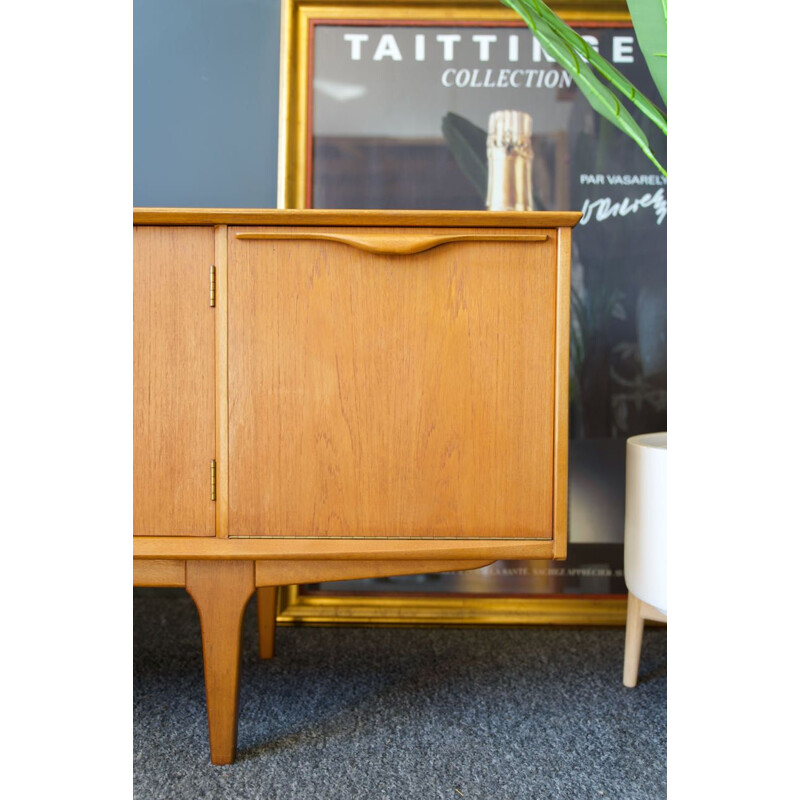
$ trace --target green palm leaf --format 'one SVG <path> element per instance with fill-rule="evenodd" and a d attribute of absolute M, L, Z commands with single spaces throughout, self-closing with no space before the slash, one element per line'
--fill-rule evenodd
<path fill-rule="evenodd" d="M 551 16 L 556 19 L 557 31 L 537 9 L 546 7 L 537 0 L 500 0 L 523 18 L 548 54 L 553 58 L 570 74 L 593 108 L 605 118 L 635 141 L 653 164 L 666 176 L 666 171 L 655 156 L 644 132 L 614 92 L 595 75 L 588 61 L 582 57 L 587 49 L 593 53 L 593 49 L 584 42 L 582 46 L 576 46 L 570 43 L 573 31 L 550 11 Z M 643 96 L 634 90 L 634 94 L 627 96 L 645 113 L 645 109 L 640 107 L 637 102 Z M 609 63 L 608 73 L 617 72 Z M 564 32 L 565 27 L 570 31 L 569 35 Z"/>
<path fill-rule="evenodd" d="M 601 56 L 578 34 L 547 6 L 538 0 L 519 0 L 524 5 L 529 4 L 567 44 L 574 48 L 596 71 L 629 100 L 666 135 L 667 131 L 667 123 L 666 114 L 643 94 L 611 63 Z M 666 81 L 666 60 L 662 59 L 664 67 L 664 76 Z M 643 0 L 642 5 L 652 4 L 653 0 Z M 666 29 L 664 29 L 664 52 L 666 48 Z M 629 0 L 629 7 L 638 1 Z M 661 0 L 655 0 L 661 9 Z M 648 67 L 652 70 L 645 54 Z M 637 41 L 639 36 L 637 27 Z"/>
<path fill-rule="evenodd" d="M 666 0 L 626 0 L 636 34 L 637 40 L 644 56 L 654 82 L 665 104 L 667 103 L 667 17 Z"/>

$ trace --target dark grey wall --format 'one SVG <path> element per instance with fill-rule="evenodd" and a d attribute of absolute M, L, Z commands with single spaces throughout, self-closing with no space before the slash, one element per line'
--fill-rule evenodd
<path fill-rule="evenodd" d="M 133 0 L 133 206 L 226 207 L 274 207 L 276 203 L 280 26 L 280 0 Z"/>

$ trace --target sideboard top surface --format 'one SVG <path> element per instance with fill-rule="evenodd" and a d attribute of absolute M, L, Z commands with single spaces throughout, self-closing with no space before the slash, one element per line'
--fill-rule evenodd
<path fill-rule="evenodd" d="M 255 209 L 176 208 L 133 208 L 133 225 L 264 225 L 268 226 L 299 225 L 356 226 L 419 226 L 545 228 L 574 227 L 582 216 L 580 212 L 562 211 L 521 212 L 384 210 L 334 210 L 322 209 L 300 210 Z"/>

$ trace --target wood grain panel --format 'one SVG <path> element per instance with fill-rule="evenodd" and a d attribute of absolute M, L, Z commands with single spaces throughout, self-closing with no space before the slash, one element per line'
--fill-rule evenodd
<path fill-rule="evenodd" d="M 133 559 L 133 586 L 148 587 L 185 587 L 185 561 L 165 559 L 161 560 Z"/>
<path fill-rule="evenodd" d="M 210 496 L 210 462 L 215 452 L 214 338 L 214 309 L 209 307 L 209 268 L 214 259 L 214 229 L 183 227 L 134 227 L 133 325 L 134 411 L 133 447 L 134 467 L 134 535 L 213 536 L 215 531 L 215 511 Z"/>
<path fill-rule="evenodd" d="M 347 560 L 415 560 L 420 559 L 457 560 L 546 559 L 553 558 L 554 544 L 552 538 L 503 539 L 495 538 L 480 539 L 459 537 L 453 538 L 406 538 L 344 537 L 247 537 L 243 538 L 138 536 L 133 538 L 133 554 L 135 559 L 254 560 L 317 560 L 324 559 Z"/>
<path fill-rule="evenodd" d="M 259 226 L 390 226 L 476 228 L 517 228 L 523 231 L 539 228 L 573 227 L 581 219 L 581 212 L 560 211 L 502 212 L 475 211 L 339 210 L 315 209 L 307 210 L 184 208 L 133 208 L 133 225 L 236 225 Z"/>
<path fill-rule="evenodd" d="M 373 255 L 334 242 L 240 240 L 229 227 L 228 297 L 229 307 L 229 531 L 231 536 L 551 537 L 553 509 L 556 236 L 542 243 L 462 242 L 417 255 Z M 416 234 L 447 235 L 448 229 L 417 230 Z"/>
<path fill-rule="evenodd" d="M 360 560 L 345 561 L 327 560 L 301 560 L 295 561 L 279 560 L 255 561 L 255 582 L 257 587 L 263 587 L 380 577 L 434 573 L 438 572 L 475 569 L 489 565 L 493 561 L 477 560 L 457 560 L 453 561 L 431 560 L 402 561 Z"/>

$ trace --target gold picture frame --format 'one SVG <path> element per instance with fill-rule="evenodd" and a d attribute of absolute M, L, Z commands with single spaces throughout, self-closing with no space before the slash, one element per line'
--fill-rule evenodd
<path fill-rule="evenodd" d="M 483 26 L 521 24 L 520 17 L 497 0 L 460 0 L 453 2 L 433 0 L 282 0 L 278 180 L 278 208 L 299 209 L 313 207 L 309 200 L 311 180 L 310 133 L 310 82 L 313 76 L 313 31 L 317 24 L 355 24 L 440 25 L 477 23 Z M 304 593 L 299 586 L 282 587 L 278 597 L 278 623 L 293 625 L 359 624 L 364 625 L 625 625 L 626 601 L 624 596 L 505 596 L 495 597 L 460 595 L 443 596 L 398 594 L 364 596 L 339 593 L 326 596 Z M 630 18 L 625 0 L 583 0 L 571 2 L 550 2 L 550 6 L 567 21 L 610 26 L 630 26 Z"/>
<path fill-rule="evenodd" d="M 567 625 L 624 626 L 627 604 L 626 597 L 585 598 L 535 597 L 473 597 L 452 595 L 444 597 L 388 595 L 384 597 L 337 596 L 309 597 L 303 596 L 298 585 L 280 587 L 277 600 L 277 623 L 284 625 L 307 626 L 321 625 L 402 626 L 484 626 Z"/>
<path fill-rule="evenodd" d="M 323 22 L 370 21 L 407 23 L 463 23 L 472 21 L 487 24 L 521 23 L 519 16 L 497 0 L 461 0 L 450 2 L 438 0 L 287 0 L 282 0 L 279 120 L 278 184 L 277 207 L 291 209 L 307 208 L 309 177 L 308 139 L 309 135 L 309 92 L 310 34 L 315 24 Z M 630 17 L 625 0 L 553 0 L 550 5 L 564 20 L 599 24 L 630 24 Z"/>

